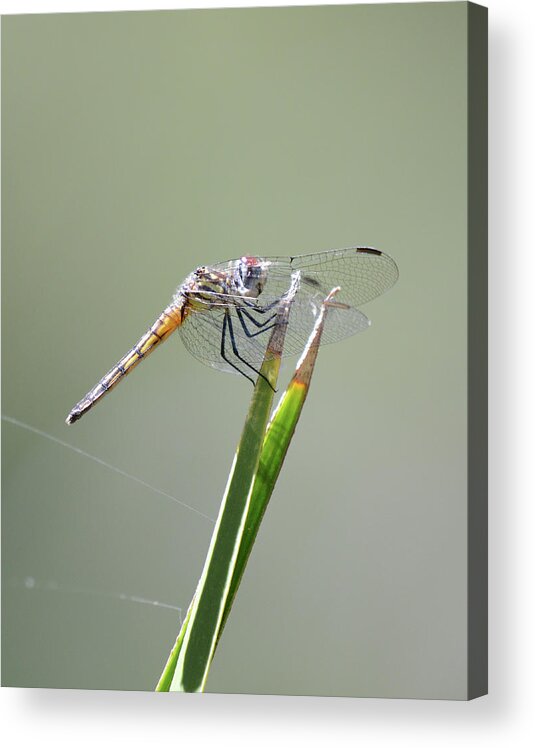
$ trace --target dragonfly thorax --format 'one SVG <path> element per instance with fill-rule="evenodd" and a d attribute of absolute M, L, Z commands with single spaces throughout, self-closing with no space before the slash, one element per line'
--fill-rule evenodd
<path fill-rule="evenodd" d="M 174 298 L 175 305 L 182 307 L 185 303 L 191 309 L 198 311 L 207 311 L 215 307 L 224 307 L 222 296 L 239 296 L 255 299 L 261 294 L 267 279 L 269 262 L 253 257 L 244 256 L 238 260 L 232 262 L 223 270 L 206 266 L 200 266 L 188 276 L 182 285 L 178 288 Z"/>
<path fill-rule="evenodd" d="M 182 306 L 184 298 L 187 302 L 187 305 L 191 308 L 205 311 L 210 308 L 216 298 L 215 295 L 230 294 L 228 273 L 216 270 L 205 266 L 201 266 L 191 273 L 177 290 L 174 299 L 175 305 Z"/>

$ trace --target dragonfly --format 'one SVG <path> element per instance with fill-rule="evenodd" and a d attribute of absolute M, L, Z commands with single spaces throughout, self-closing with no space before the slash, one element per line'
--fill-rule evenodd
<path fill-rule="evenodd" d="M 297 290 L 292 292 L 290 312 L 286 327 L 283 355 L 289 356 L 301 353 L 312 330 L 325 298 L 334 287 L 339 287 L 336 304 L 329 309 L 322 336 L 322 344 L 335 342 L 367 329 L 370 323 L 367 317 L 357 308 L 384 293 L 394 285 L 398 277 L 398 266 L 389 255 L 373 247 L 350 247 L 288 257 L 262 257 L 249 256 L 197 268 L 178 286 L 170 303 L 142 337 L 72 409 L 66 419 L 67 425 L 76 422 L 109 392 L 146 357 L 177 329 L 189 353 L 203 363 L 222 371 L 237 373 L 254 383 L 265 355 L 270 332 L 277 323 L 277 311 L 297 278 Z"/>

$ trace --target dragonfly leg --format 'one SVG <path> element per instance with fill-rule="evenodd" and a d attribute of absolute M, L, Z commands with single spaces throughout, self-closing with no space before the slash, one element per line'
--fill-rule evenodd
<path fill-rule="evenodd" d="M 270 311 L 279 305 L 282 299 L 277 299 L 270 304 L 264 307 L 258 307 L 255 303 L 247 301 L 244 297 L 241 301 L 243 305 L 253 309 L 260 314 L 266 313 Z"/>
<path fill-rule="evenodd" d="M 254 380 L 233 363 L 226 355 L 226 350 L 225 352 L 226 344 L 226 338 L 228 323 L 228 312 L 226 312 L 223 321 L 223 325 L 221 339 L 221 344 L 220 353 L 223 360 L 227 363 L 233 368 L 240 374 L 249 380 L 253 385 L 255 384 Z"/>
<path fill-rule="evenodd" d="M 257 369 L 244 359 L 239 353 L 235 338 L 234 333 L 230 311 L 228 309 L 225 314 L 226 326 L 224 321 L 222 340 L 222 352 L 224 348 L 225 326 L 229 333 L 232 348 L 233 352 L 237 359 L 250 369 L 263 378 L 270 387 L 275 391 L 276 391 L 269 381 L 261 371 Z M 254 382 L 252 379 L 233 364 L 230 364 L 247 378 Z M 230 363 L 227 358 L 223 356 L 228 363 Z"/>
<path fill-rule="evenodd" d="M 251 314 L 237 306 L 236 307 L 236 312 L 243 330 L 248 337 L 255 337 L 275 327 L 276 323 L 269 325 L 267 324 L 274 320 L 277 315 L 275 314 L 270 317 L 262 323 L 260 323 L 253 318 Z M 245 321 L 244 316 L 258 328 L 257 332 L 251 332 L 247 327 Z"/>

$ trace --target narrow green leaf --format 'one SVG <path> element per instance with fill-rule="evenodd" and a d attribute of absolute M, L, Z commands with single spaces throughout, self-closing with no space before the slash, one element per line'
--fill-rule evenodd
<path fill-rule="evenodd" d="M 291 382 L 281 399 L 266 431 L 265 426 L 271 405 L 273 391 L 261 376 L 257 384 L 239 445 L 210 547 L 204 571 L 178 637 L 156 689 L 160 691 L 177 690 L 203 690 L 211 661 L 229 613 L 262 519 L 279 473 L 307 395 L 321 339 L 325 315 L 329 306 L 339 306 L 331 300 L 339 289 L 334 289 L 325 301 L 313 331 Z M 289 303 L 279 318 L 261 371 L 274 387 L 278 373 L 286 323 L 290 307 Z M 252 458 L 251 439 L 258 439 L 261 418 L 259 408 L 265 412 L 262 438 L 258 440 L 256 460 Z M 240 522 L 232 543 L 223 541 L 224 528 L 235 526 L 238 518 Z M 207 602 L 205 609 L 197 605 L 197 618 L 193 617 L 199 592 L 205 595 Z M 250 484 L 245 473 L 240 472 L 244 464 L 248 469 L 255 462 Z M 227 563 L 214 570 L 215 558 Z M 287 295 L 290 301 L 296 291 L 296 287 Z M 245 455 L 244 462 L 240 464 L 240 452 Z M 226 580 L 221 572 L 227 568 Z M 215 552 L 219 540 L 219 556 Z"/>
<path fill-rule="evenodd" d="M 201 577 L 190 610 L 169 659 L 159 684 L 172 690 L 189 691 L 202 691 L 208 674 L 209 667 L 215 651 L 235 565 L 249 507 L 251 489 L 257 469 L 278 375 L 291 302 L 297 290 L 297 281 L 294 277 L 291 288 L 279 308 L 276 321 L 256 385 L 227 485 Z M 169 685 L 172 670 L 173 674 Z"/>
<path fill-rule="evenodd" d="M 194 600 L 194 597 L 191 602 L 181 627 L 180 631 L 161 676 L 154 691 L 161 692 L 168 692 L 170 688 L 175 671 L 179 653 L 182 645 L 186 629 L 188 627 Z"/>
<path fill-rule="evenodd" d="M 306 347 L 290 383 L 280 400 L 267 429 L 258 467 L 253 486 L 245 526 L 236 561 L 221 625 L 219 635 L 221 634 L 229 614 L 262 520 L 304 405 L 309 389 L 323 330 L 325 317 L 329 307 L 342 306 L 332 300 L 339 289 L 335 287 L 326 298 Z"/>

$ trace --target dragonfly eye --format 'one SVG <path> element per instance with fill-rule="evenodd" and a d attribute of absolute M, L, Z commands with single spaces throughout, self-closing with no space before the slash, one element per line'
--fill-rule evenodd
<path fill-rule="evenodd" d="M 256 297 L 261 293 L 265 283 L 266 275 L 266 270 L 263 264 L 255 258 L 242 258 L 238 270 L 242 286 L 248 296 Z"/>

